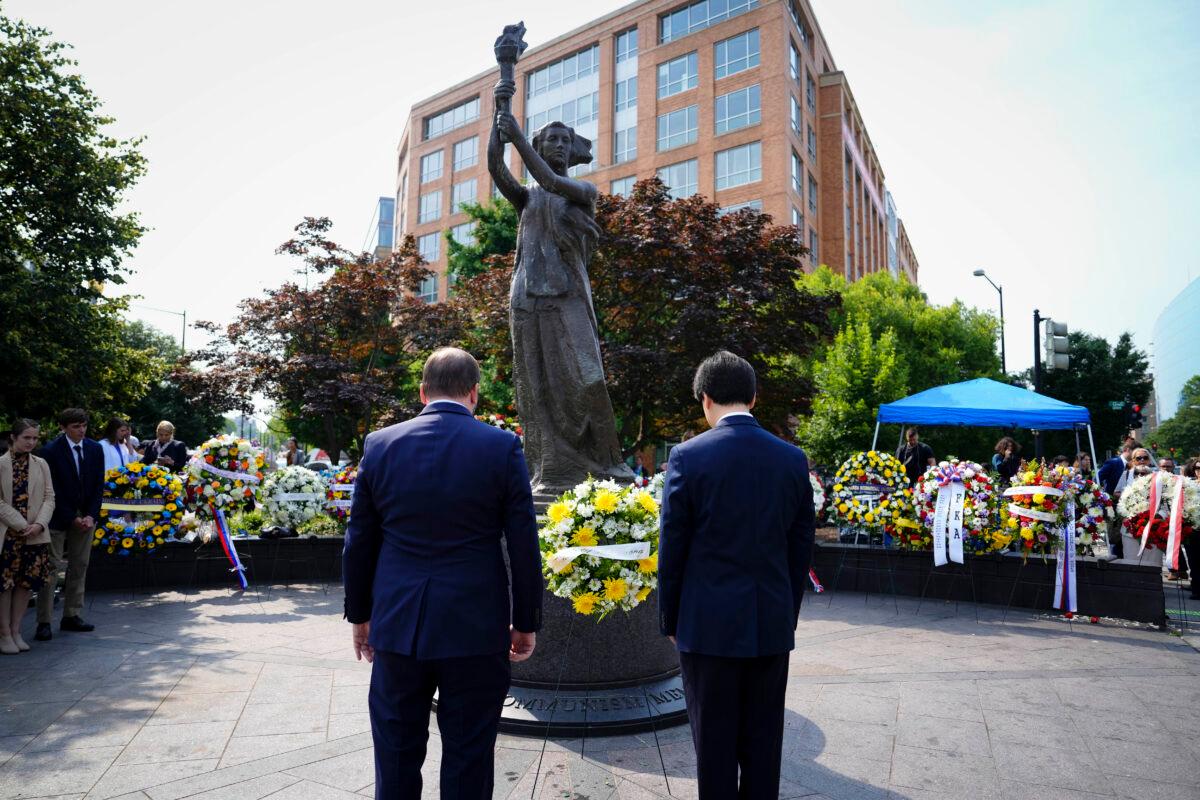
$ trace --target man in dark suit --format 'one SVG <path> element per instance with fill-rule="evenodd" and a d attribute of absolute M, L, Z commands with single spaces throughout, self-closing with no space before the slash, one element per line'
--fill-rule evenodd
<path fill-rule="evenodd" d="M 1105 461 L 1098 470 L 1098 479 L 1103 489 L 1113 500 L 1115 505 L 1119 499 L 1118 484 L 1124 484 L 1129 479 L 1121 480 L 1133 470 L 1132 455 L 1133 450 L 1142 446 L 1135 440 L 1128 437 L 1122 446 L 1119 455 Z M 1115 516 L 1108 523 L 1108 537 L 1111 553 L 1118 559 L 1124 557 L 1121 535 L 1122 521 Z"/>
<path fill-rule="evenodd" d="M 66 562 L 63 615 L 59 626 L 62 631 L 91 632 L 95 626 L 82 620 L 86 577 L 94 532 L 99 516 L 104 480 L 104 455 L 100 444 L 86 437 L 89 416 L 83 409 L 65 409 L 58 417 L 62 433 L 42 449 L 41 456 L 48 462 L 55 495 L 55 508 L 50 523 L 50 550 L 54 568 L 51 578 L 38 593 L 36 641 L 46 641 L 52 638 L 53 597 L 59 571 Z"/>
<path fill-rule="evenodd" d="M 712 429 L 675 447 L 670 454 L 662 499 L 659 562 L 660 629 L 677 644 L 697 761 L 700 800 L 778 797 L 788 662 L 812 554 L 816 520 L 805 452 L 763 430 L 750 413 L 756 399 L 756 380 L 752 365 L 730 352 L 720 352 L 699 365 L 692 388 Z"/>
<path fill-rule="evenodd" d="M 503 702 L 510 682 L 510 663 L 530 657 L 541 622 L 542 577 L 534 508 L 524 455 L 518 436 L 474 420 L 473 411 L 478 399 L 479 366 L 468 353 L 451 347 L 436 351 L 424 365 L 420 394 L 426 408 L 415 418 L 370 434 L 364 444 L 345 543 L 344 568 L 346 618 L 352 623 L 355 655 L 373 662 L 369 704 L 374 744 L 377 798 L 420 798 L 430 707 L 435 689 L 442 746 L 440 796 L 446 798 L 491 798 L 493 789 L 494 747 Z M 506 544 L 512 578 L 511 591 L 503 553 Z"/>

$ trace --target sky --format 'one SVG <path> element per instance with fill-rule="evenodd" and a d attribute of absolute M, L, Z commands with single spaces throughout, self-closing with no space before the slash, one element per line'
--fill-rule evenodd
<path fill-rule="evenodd" d="M 1193 0 L 811 0 L 839 70 L 845 71 L 920 264 L 920 285 L 934 303 L 962 302 L 994 311 L 998 294 L 971 271 L 981 267 L 1004 288 L 1008 369 L 1029 368 L 1033 354 L 1032 310 L 1111 340 L 1128 329 L 1148 351 L 1156 315 L 1200 270 L 1192 235 L 1200 215 L 1200 87 L 1200 3 Z M 128 195 L 127 203 L 150 229 L 127 264 L 134 271 L 123 291 L 139 294 L 131 314 L 177 336 L 182 319 L 166 311 L 187 311 L 189 320 L 231 321 L 239 301 L 293 277 L 298 264 L 273 252 L 304 216 L 330 216 L 334 239 L 356 250 L 366 243 L 377 197 L 394 194 L 396 147 L 411 104 L 495 64 L 490 46 L 503 25 L 522 15 L 534 46 L 625 5 L 621 0 L 591 2 L 463 0 L 422 3 L 375 0 L 213 0 L 199 5 L 152 0 L 0 0 L 2 12 L 44 27 L 72 46 L 83 77 L 102 100 L 116 136 L 144 136 L 150 172 Z M 202 342 L 200 331 L 188 330 L 188 348 Z"/>

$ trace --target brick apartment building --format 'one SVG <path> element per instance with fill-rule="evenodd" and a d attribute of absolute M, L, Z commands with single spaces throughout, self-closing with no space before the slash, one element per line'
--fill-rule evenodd
<path fill-rule="evenodd" d="M 729 210 L 750 206 L 770 213 L 777 223 L 794 223 L 811 251 L 806 269 L 822 263 L 852 280 L 885 269 L 917 281 L 918 264 L 885 182 L 884 175 L 845 74 L 838 70 L 806 0 L 640 0 L 526 52 L 518 63 L 513 112 L 529 136 L 548 121 L 561 120 L 592 141 L 594 162 L 571 170 L 611 194 L 627 193 L 636 180 L 658 175 L 677 197 L 700 193 Z M 492 68 L 413 106 L 399 145 L 394 228 L 400 236 L 411 234 L 437 274 L 422 289 L 423 298 L 437 300 L 446 297 L 446 233 L 468 242 L 472 227 L 458 206 L 495 194 L 485 161 L 498 68 Z M 510 145 L 508 163 L 519 179 L 526 174 Z"/>

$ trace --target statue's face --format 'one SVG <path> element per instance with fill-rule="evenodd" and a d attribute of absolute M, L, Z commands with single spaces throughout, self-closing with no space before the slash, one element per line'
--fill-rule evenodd
<path fill-rule="evenodd" d="M 543 131 L 540 140 L 539 155 L 557 172 L 562 172 L 567 168 L 572 145 L 572 138 L 570 133 L 565 127 L 554 126 Z"/>

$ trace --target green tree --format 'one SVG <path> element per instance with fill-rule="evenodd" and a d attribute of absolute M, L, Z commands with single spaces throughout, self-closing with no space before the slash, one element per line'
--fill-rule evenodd
<path fill-rule="evenodd" d="M 802 422 L 797 436 L 814 463 L 835 466 L 849 454 L 869 447 L 879 405 L 899 399 L 908 393 L 907 371 L 899 356 L 899 338 L 891 328 L 878 334 L 872 333 L 872 324 L 863 311 L 858 311 L 836 335 L 825 356 L 816 368 L 815 379 L 817 391 L 813 399 L 811 416 Z"/>
<path fill-rule="evenodd" d="M 509 201 L 503 198 L 497 198 L 481 203 L 466 203 L 460 208 L 475 225 L 472 235 L 473 243 L 461 244 L 454 239 L 449 230 L 445 231 L 448 259 L 448 273 L 453 281 L 469 279 L 490 269 L 489 257 L 506 255 L 513 252 L 516 246 L 517 212 Z"/>
<path fill-rule="evenodd" d="M 1178 407 L 1174 416 L 1159 426 L 1151 437 L 1152 445 L 1160 454 L 1170 454 L 1173 449 L 1177 459 L 1184 459 L 1195 456 L 1200 456 L 1200 374 L 1188 379 L 1181 392 Z"/>
<path fill-rule="evenodd" d="M 1146 354 L 1135 347 L 1130 333 L 1122 333 L 1114 346 L 1104 338 L 1081 332 L 1074 332 L 1069 335 L 1070 347 L 1070 367 L 1065 370 L 1042 371 L 1042 393 L 1061 401 L 1086 407 L 1090 413 L 1093 434 L 1099 457 L 1107 450 L 1117 448 L 1128 430 L 1125 412 L 1119 409 L 1122 403 L 1147 404 L 1153 385 Z M 1043 449 L 1045 457 L 1051 458 L 1059 454 L 1072 455 L 1075 450 L 1075 437 L 1072 431 L 1051 431 L 1044 433 Z"/>
<path fill-rule="evenodd" d="M 117 413 L 128 418 L 135 433 L 142 438 L 153 438 L 158 422 L 168 420 L 175 426 L 175 438 L 194 446 L 220 432 L 223 424 L 223 414 L 227 409 L 210 405 L 211 396 L 203 393 L 194 394 L 188 391 L 182 371 L 189 368 L 176 366 L 182 354 L 178 344 L 174 338 L 138 320 L 125 324 L 125 339 L 141 351 L 151 353 L 154 360 L 147 392 L 130 407 Z"/>
<path fill-rule="evenodd" d="M 124 282 L 122 262 L 144 232 L 135 213 L 117 213 L 129 189 L 145 171 L 145 160 L 138 150 L 140 139 L 119 140 L 104 132 L 112 120 L 100 113 L 100 102 L 75 71 L 77 64 L 65 55 L 66 45 L 51 40 L 47 31 L 0 15 L 0 310 L 0 374 L 25 376 L 21 381 L 6 380 L 0 395 L 0 413 L 46 418 L 65 405 L 124 408 L 145 390 L 138 354 L 122 340 L 121 301 L 103 297 L 103 284 Z"/>

